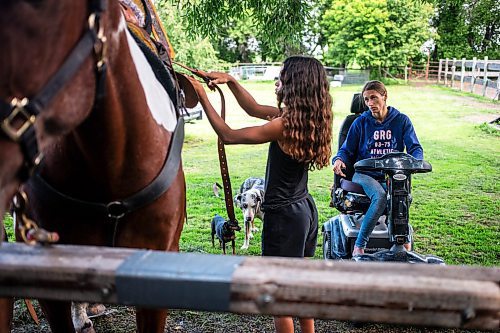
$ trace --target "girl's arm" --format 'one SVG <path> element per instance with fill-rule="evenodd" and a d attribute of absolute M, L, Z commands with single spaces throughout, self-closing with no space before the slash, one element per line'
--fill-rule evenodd
<path fill-rule="evenodd" d="M 218 72 L 212 72 L 207 74 L 207 75 L 211 80 L 210 84 L 221 84 L 226 83 L 233 94 L 236 98 L 239 104 L 245 111 L 250 116 L 266 120 L 279 116 L 279 109 L 276 107 L 265 105 L 258 104 L 248 91 L 240 85 L 236 79 L 230 75 L 226 73 Z"/>
<path fill-rule="evenodd" d="M 256 144 L 274 141 L 278 140 L 282 138 L 284 128 L 282 120 L 280 117 L 276 118 L 269 122 L 259 126 L 255 126 L 238 129 L 231 129 L 215 110 L 211 104 L 203 87 L 196 79 L 190 78 L 191 81 L 199 96 L 200 102 L 210 123 L 223 143 L 228 144 Z"/>

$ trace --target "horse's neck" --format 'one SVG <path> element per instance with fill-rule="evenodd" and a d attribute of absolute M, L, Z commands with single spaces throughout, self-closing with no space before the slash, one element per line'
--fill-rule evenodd
<path fill-rule="evenodd" d="M 122 25 L 119 31 L 112 35 L 111 43 L 116 43 L 116 48 L 111 44 L 106 85 L 106 96 L 102 106 L 95 109 L 84 123 L 72 134 L 65 138 L 61 144 L 65 149 L 59 150 L 58 161 L 74 164 L 66 169 L 67 177 L 78 177 L 85 187 L 106 187 L 125 195 L 129 194 L 131 188 L 137 190 L 148 184 L 159 172 L 165 159 L 170 138 L 169 132 L 173 131 L 176 122 L 175 111 L 168 95 L 157 81 L 151 69 L 132 38 Z"/>

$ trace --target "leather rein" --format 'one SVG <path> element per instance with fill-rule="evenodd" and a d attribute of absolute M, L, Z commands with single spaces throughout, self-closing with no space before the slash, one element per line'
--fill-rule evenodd
<path fill-rule="evenodd" d="M 226 155 L 225 146 L 221 139 L 218 136 L 217 146 L 218 144 L 218 154 L 224 193 L 225 202 L 228 219 L 226 222 L 229 228 L 233 233 L 224 238 L 232 241 L 233 255 L 234 253 L 234 237 L 235 239 L 234 231 L 239 231 L 241 229 L 235 216 L 232 191 Z M 189 71 L 203 80 L 207 84 L 211 81 L 206 74 L 206 72 L 186 66 L 177 62 L 172 62 L 175 64 Z M 223 93 L 219 86 L 214 84 L 210 85 L 217 90 L 221 99 L 221 110 L 220 115 L 223 120 L 225 120 L 225 98 Z"/>
<path fill-rule="evenodd" d="M 168 189 L 175 179 L 179 170 L 182 146 L 184 138 L 184 121 L 181 116 L 177 122 L 163 167 L 155 179 L 144 188 L 127 198 L 108 202 L 90 202 L 71 197 L 58 191 L 45 181 L 38 172 L 43 156 L 39 149 L 34 123 L 38 115 L 49 105 L 51 101 L 74 76 L 86 59 L 93 53 L 96 60 L 96 90 L 94 108 L 100 103 L 105 94 L 106 68 L 106 39 L 103 28 L 100 23 L 102 13 L 107 9 L 107 0 L 89 0 L 90 14 L 88 18 L 88 28 L 63 64 L 34 98 L 14 98 L 8 103 L 0 99 L 0 135 L 4 135 L 12 141 L 20 145 L 24 158 L 24 163 L 19 175 L 22 183 L 30 180 L 36 193 L 59 201 L 63 205 L 68 204 L 91 213 L 98 217 L 106 217 L 115 223 L 114 228 L 116 234 L 117 222 L 126 215 L 156 200 Z M 26 193 L 20 189 L 13 199 L 13 209 L 16 220 L 19 224 L 21 235 L 25 242 L 32 244 L 38 241 L 42 243 L 56 242 L 58 238 L 57 234 L 48 232 L 38 227 L 35 222 L 26 217 L 25 212 L 28 201 Z M 22 120 L 22 126 L 13 124 Z M 110 242 L 114 245 L 115 234 Z"/>

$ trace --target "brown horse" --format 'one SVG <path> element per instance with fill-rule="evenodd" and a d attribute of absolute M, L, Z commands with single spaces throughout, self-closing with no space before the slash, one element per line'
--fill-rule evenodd
<path fill-rule="evenodd" d="M 27 214 L 43 228 L 58 233 L 62 244 L 103 245 L 177 251 L 185 217 L 185 182 L 180 159 L 180 146 L 182 142 L 183 122 L 179 120 L 176 95 L 157 80 L 158 75 L 147 62 L 127 28 L 117 0 L 1 0 L 0 8 L 0 218 L 9 208 L 10 202 L 21 186 L 27 194 L 29 201 Z M 53 332 L 74 332 L 70 310 L 71 302 L 39 300 Z M 166 310 L 137 309 L 138 332 L 164 332 Z M 12 314 L 12 300 L 2 299 L 0 303 L 0 332 L 8 332 Z"/>

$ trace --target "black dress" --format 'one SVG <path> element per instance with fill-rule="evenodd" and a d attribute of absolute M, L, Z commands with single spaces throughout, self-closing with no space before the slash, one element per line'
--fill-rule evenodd
<path fill-rule="evenodd" d="M 307 165 L 294 159 L 282 151 L 277 142 L 271 142 L 269 148 L 266 175 L 265 194 L 263 206 L 264 214 L 264 223 L 262 239 L 262 255 L 267 256 L 298 257 L 310 257 L 314 256 L 317 241 L 318 225 L 318 216 L 315 204 L 307 189 L 308 175 Z"/>

